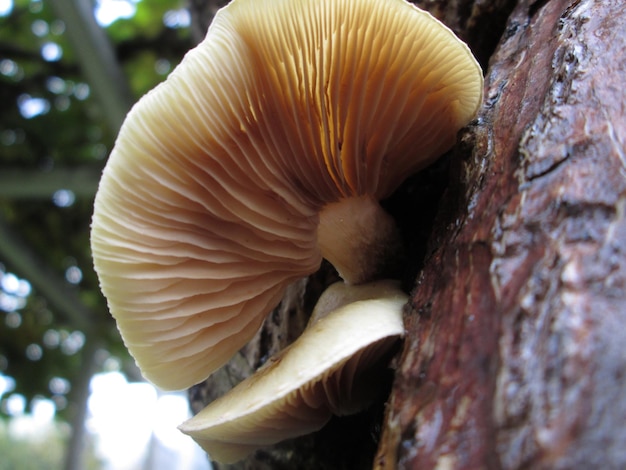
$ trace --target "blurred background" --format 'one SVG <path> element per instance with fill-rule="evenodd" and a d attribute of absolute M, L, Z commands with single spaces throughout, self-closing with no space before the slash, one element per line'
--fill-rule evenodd
<path fill-rule="evenodd" d="M 0 457 L 0 469 L 209 469 L 203 452 L 175 428 L 189 415 L 186 394 L 165 394 L 143 381 L 123 346 L 99 289 L 90 256 L 89 229 L 93 200 L 101 171 L 126 112 L 140 96 L 163 80 L 193 44 L 190 15 L 183 0 L 0 0 Z"/>

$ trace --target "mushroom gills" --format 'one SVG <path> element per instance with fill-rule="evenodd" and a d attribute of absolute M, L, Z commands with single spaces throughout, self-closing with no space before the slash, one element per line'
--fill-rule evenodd
<path fill-rule="evenodd" d="M 252 376 L 242 382 L 225 395 L 217 399 L 178 428 L 189 435 L 216 461 L 230 463 L 240 460 L 258 448 L 266 447 L 287 439 L 307 434 L 321 429 L 333 415 L 346 415 L 361 411 L 371 404 L 379 394 L 380 374 L 388 365 L 390 357 L 398 340 L 404 333 L 402 313 L 407 297 L 395 281 L 380 281 L 365 285 L 351 286 L 341 283 L 331 286 L 321 297 L 311 321 L 302 335 L 291 345 L 272 358 Z"/>
<path fill-rule="evenodd" d="M 125 344 L 145 377 L 163 390 L 180 390 L 205 380 L 250 341 L 289 284 L 316 272 L 325 255 L 347 283 L 356 284 L 390 276 L 387 262 L 397 256 L 398 237 L 392 220 L 377 203 L 390 196 L 407 177 L 426 167 L 455 144 L 458 131 L 476 115 L 482 101 L 483 73 L 468 47 L 434 17 L 403 0 L 234 0 L 216 14 L 204 41 L 188 53 L 167 79 L 139 100 L 125 119 L 102 175 L 95 201 L 90 243 L 100 286 Z"/>

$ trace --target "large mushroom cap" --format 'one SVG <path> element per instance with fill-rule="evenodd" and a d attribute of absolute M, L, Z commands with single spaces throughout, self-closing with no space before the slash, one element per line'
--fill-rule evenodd
<path fill-rule="evenodd" d="M 327 293 L 328 302 L 320 308 L 333 310 L 321 314 L 294 343 L 269 361 L 265 366 L 226 394 L 213 402 L 179 428 L 198 442 L 213 460 L 226 463 L 237 461 L 256 449 L 318 430 L 329 420 L 332 414 L 342 415 L 358 412 L 370 404 L 380 389 L 380 369 L 387 366 L 386 354 L 404 332 L 402 311 L 408 297 L 392 283 L 385 281 L 366 286 L 373 294 L 352 285 L 347 294 L 342 293 L 343 285 Z"/>
<path fill-rule="evenodd" d="M 93 257 L 102 288 L 125 342 L 146 378 L 165 389 L 181 389 L 203 380 L 248 341 L 277 302 L 287 284 L 316 270 L 322 260 L 316 232 L 321 208 L 336 201 L 363 196 L 379 199 L 390 194 L 400 182 L 453 145 L 457 131 L 474 116 L 482 98 L 482 74 L 468 48 L 437 20 L 403 0 L 235 0 L 217 14 L 205 40 L 187 55 L 167 80 L 141 99 L 128 115 L 106 167 L 96 197 L 92 229 Z"/>

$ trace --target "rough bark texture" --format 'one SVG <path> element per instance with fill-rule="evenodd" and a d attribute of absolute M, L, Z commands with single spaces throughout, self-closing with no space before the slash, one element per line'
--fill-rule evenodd
<path fill-rule="evenodd" d="M 503 40 L 491 61 L 487 77 L 485 106 L 478 121 L 464 136 L 464 146 L 458 149 L 451 185 L 441 204 L 448 209 L 437 222 L 431 244 L 435 252 L 427 259 L 412 297 L 411 310 L 407 317 L 408 337 L 393 388 L 377 463 L 380 468 L 626 468 L 626 348 L 626 221 L 624 216 L 626 181 L 626 112 L 623 79 L 626 68 L 626 15 L 622 1 L 554 1 L 520 2 L 510 17 Z"/>
<path fill-rule="evenodd" d="M 433 12 L 468 42 L 487 72 L 485 102 L 478 120 L 465 131 L 457 148 L 441 162 L 412 178 L 385 204 L 401 226 L 407 242 L 408 260 L 402 280 L 412 296 L 406 315 L 407 336 L 383 420 L 384 399 L 360 416 L 332 420 L 322 431 L 260 451 L 229 469 L 284 469 L 447 468 L 626 468 L 626 273 L 626 99 L 622 84 L 626 71 L 626 18 L 622 0 L 417 0 L 417 4 Z M 189 392 L 195 412 L 236 383 L 300 334 L 318 295 L 336 276 L 326 264 L 319 274 L 294 286 L 251 344 L 223 370 Z M 196 14 L 197 24 L 207 24 L 216 1 L 204 2 L 204 13 Z"/>

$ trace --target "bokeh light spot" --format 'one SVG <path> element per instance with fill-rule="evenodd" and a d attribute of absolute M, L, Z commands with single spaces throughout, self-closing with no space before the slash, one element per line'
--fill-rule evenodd
<path fill-rule="evenodd" d="M 12 393 L 7 399 L 4 403 L 6 413 L 12 416 L 18 416 L 24 413 L 26 405 L 26 400 L 24 396 L 20 394 Z"/>
<path fill-rule="evenodd" d="M 40 115 L 45 114 L 49 111 L 50 107 L 50 103 L 46 99 L 42 98 L 34 98 L 27 94 L 23 94 L 18 97 L 18 105 L 21 115 L 26 119 L 30 119 Z"/>
<path fill-rule="evenodd" d="M 155 63 L 155 71 L 160 75 L 165 75 L 169 73 L 171 69 L 171 64 L 169 60 L 165 59 L 158 59 Z"/>
<path fill-rule="evenodd" d="M 164 25 L 170 28 L 183 28 L 188 27 L 191 23 L 191 19 L 189 11 L 186 9 L 179 9 L 177 10 L 171 10 L 167 11 L 164 15 L 163 20 Z"/>
<path fill-rule="evenodd" d="M 11 0 L 0 0 L 0 16 L 7 16 L 12 13 L 13 5 L 13 1 Z"/>
<path fill-rule="evenodd" d="M 42 358 L 43 352 L 42 347 L 37 344 L 32 344 L 28 345 L 26 349 L 26 356 L 29 360 L 34 361 L 38 361 Z"/>
<path fill-rule="evenodd" d="M 61 189 L 56 191 L 53 195 L 52 199 L 54 204 L 58 207 L 68 207 L 72 206 L 75 201 L 75 197 L 74 193 L 70 190 L 65 189 Z"/>
<path fill-rule="evenodd" d="M 0 276 L 0 286 L 6 293 L 13 294 L 17 293 L 19 286 L 19 278 L 12 273 L 2 273 Z"/>
<path fill-rule="evenodd" d="M 88 84 L 84 83 L 78 83 L 74 88 L 74 96 L 79 100 L 84 100 L 88 98 L 90 94 L 90 88 Z"/>
<path fill-rule="evenodd" d="M 75 354 L 81 350 L 85 343 L 85 337 L 83 333 L 79 331 L 74 331 L 62 341 L 61 346 L 61 350 L 64 354 L 69 355 Z"/>
<path fill-rule="evenodd" d="M 78 284 L 81 282 L 83 275 L 82 276 L 82 271 L 76 266 L 69 266 L 71 267 L 67 268 L 65 274 L 66 280 L 72 284 Z"/>
<path fill-rule="evenodd" d="M 57 61 L 61 59 L 63 54 L 63 50 L 59 44 L 52 42 L 45 42 L 41 48 L 41 54 L 44 59 L 49 62 L 53 62 Z"/>
<path fill-rule="evenodd" d="M 17 75 L 19 71 L 19 67 L 17 63 L 10 59 L 2 59 L 0 62 L 0 73 L 5 76 L 9 77 L 13 77 Z"/>
<path fill-rule="evenodd" d="M 47 35 L 49 31 L 49 26 L 47 22 L 41 19 L 36 19 L 31 25 L 31 30 L 35 36 L 39 37 L 43 37 Z"/>
<path fill-rule="evenodd" d="M 135 15 L 136 9 L 135 2 L 126 0 L 99 0 L 96 5 L 95 12 L 96 21 L 102 26 L 106 27 L 119 19 L 125 18 L 124 19 L 130 18 Z"/>
<path fill-rule="evenodd" d="M 43 340 L 44 345 L 49 348 L 55 348 L 59 346 L 61 341 L 61 336 L 58 331 L 53 329 L 49 329 L 44 333 Z"/>
<path fill-rule="evenodd" d="M 65 27 L 65 23 L 61 20 L 57 19 L 53 21 L 52 21 L 50 25 L 50 32 L 55 35 L 60 35 L 64 33 L 66 28 Z"/>
<path fill-rule="evenodd" d="M 12 311 L 8 313 L 7 314 L 5 318 L 5 324 L 10 328 L 15 329 L 19 327 L 22 323 L 22 318 L 21 314 L 17 312 Z"/>
<path fill-rule="evenodd" d="M 66 379 L 59 377 L 53 377 L 49 382 L 49 388 L 52 393 L 58 395 L 63 395 L 67 394 L 71 390 L 71 386 L 70 382 Z"/>

